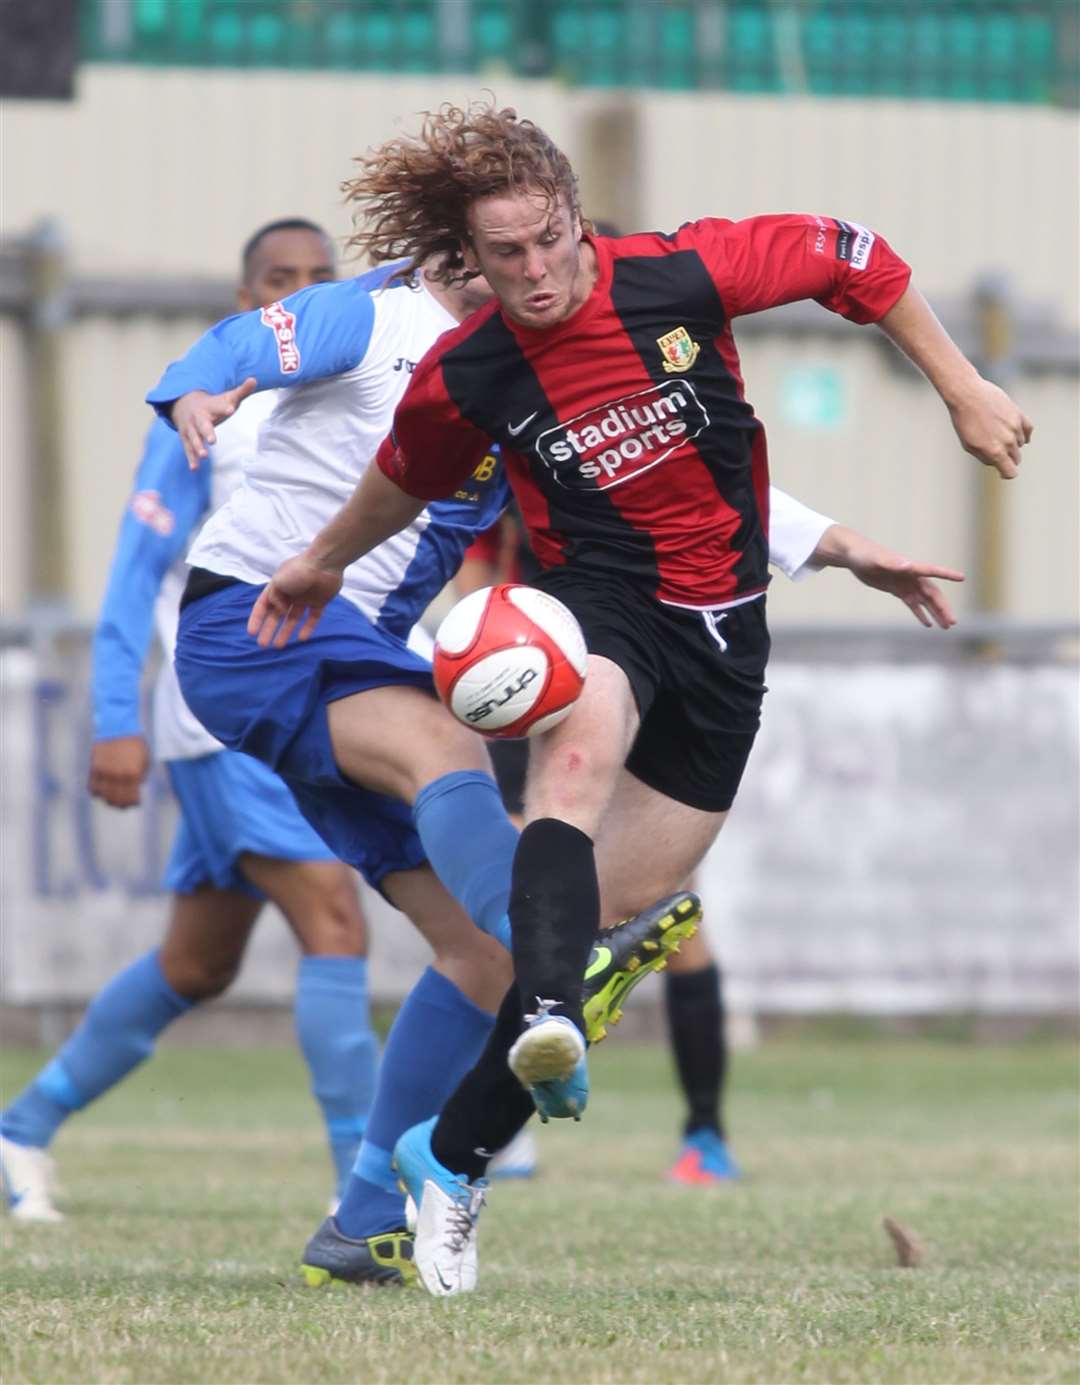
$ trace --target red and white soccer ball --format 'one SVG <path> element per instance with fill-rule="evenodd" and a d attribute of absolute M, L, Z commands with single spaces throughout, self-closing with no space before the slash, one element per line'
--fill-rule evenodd
<path fill-rule="evenodd" d="M 553 727 L 567 716 L 583 687 L 587 663 L 586 643 L 576 618 L 560 601 L 537 589 L 519 584 L 503 584 L 475 591 L 457 603 L 440 624 L 435 636 L 434 677 L 439 696 L 459 721 L 486 736 L 498 738 L 536 735 Z"/>

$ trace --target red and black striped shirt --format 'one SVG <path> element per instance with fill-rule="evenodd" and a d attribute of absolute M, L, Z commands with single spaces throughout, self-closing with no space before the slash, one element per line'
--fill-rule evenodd
<path fill-rule="evenodd" d="M 911 270 L 880 237 L 853 223 L 811 216 L 765 216 L 737 222 L 706 218 L 673 233 L 593 238 L 599 273 L 589 298 L 567 320 L 534 330 L 506 319 L 495 301 L 443 336 L 419 363 L 376 460 L 384 473 L 415 498 L 440 499 L 462 485 L 494 440 L 498 442 L 535 552 L 544 568 L 567 563 L 633 584 L 667 604 L 713 608 L 760 592 L 768 582 L 768 470 L 764 428 L 745 399 L 731 323 L 738 316 L 807 297 L 859 324 L 879 320 L 907 288 Z"/>

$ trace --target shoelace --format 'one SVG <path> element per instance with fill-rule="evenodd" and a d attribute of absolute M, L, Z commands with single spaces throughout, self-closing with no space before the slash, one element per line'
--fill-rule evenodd
<path fill-rule="evenodd" d="M 456 1196 L 453 1205 L 447 1214 L 447 1238 L 444 1243 L 447 1249 L 457 1256 L 463 1253 L 474 1230 L 479 1213 L 486 1201 L 486 1194 L 483 1186 L 462 1184 L 462 1193 Z"/>
<path fill-rule="evenodd" d="M 532 1024 L 540 1020 L 551 1017 L 550 1012 L 560 1001 L 552 999 L 544 999 L 537 995 L 536 1002 L 538 1007 L 536 1013 L 526 1013 L 523 1017 L 527 1024 Z"/>

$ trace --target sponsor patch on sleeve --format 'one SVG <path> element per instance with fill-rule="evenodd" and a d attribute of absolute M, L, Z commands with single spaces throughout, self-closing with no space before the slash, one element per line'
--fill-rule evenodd
<path fill-rule="evenodd" d="M 853 270 L 864 270 L 867 266 L 876 237 L 870 230 L 858 223 L 834 218 L 836 227 L 835 258 L 848 262 Z"/>
<path fill-rule="evenodd" d="M 261 310 L 261 322 L 274 332 L 280 368 L 283 374 L 295 373 L 300 369 L 301 355 L 295 332 L 296 319 L 294 314 L 285 308 L 281 302 L 273 302 Z"/>
<path fill-rule="evenodd" d="M 135 493 L 131 502 L 131 512 L 136 519 L 162 537 L 167 537 L 172 533 L 175 526 L 175 516 L 163 503 L 159 491 L 150 490 Z"/>

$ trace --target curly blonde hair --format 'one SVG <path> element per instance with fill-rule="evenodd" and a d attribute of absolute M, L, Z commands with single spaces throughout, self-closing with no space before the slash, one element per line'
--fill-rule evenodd
<path fill-rule="evenodd" d="M 554 202 L 564 198 L 572 213 L 580 216 L 577 180 L 569 161 L 541 129 L 509 108 L 496 109 L 494 103 L 478 102 L 462 108 L 448 104 L 424 113 L 418 135 L 397 137 L 355 160 L 361 172 L 341 185 L 347 202 L 354 203 L 354 233 L 348 244 L 373 263 L 408 257 L 413 265 L 435 260 L 429 273 L 444 284 L 460 284 L 472 277 L 462 266 L 461 243 L 469 239 L 466 212 L 472 200 L 492 194 L 525 189 L 540 192 Z"/>

